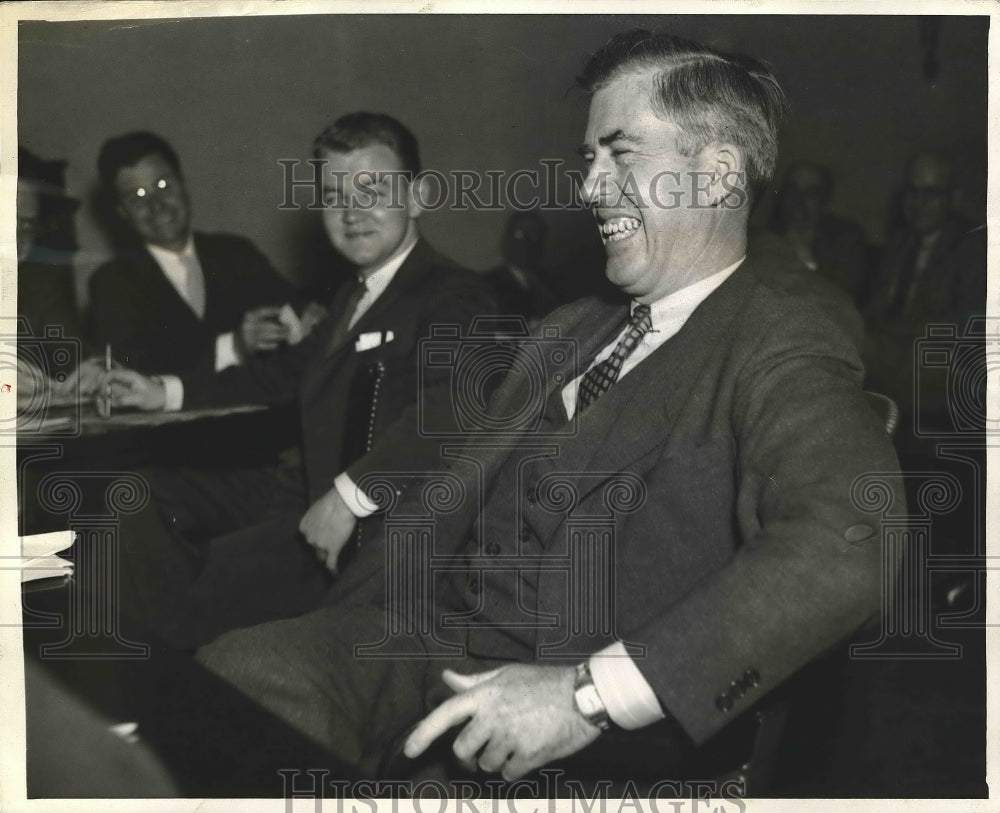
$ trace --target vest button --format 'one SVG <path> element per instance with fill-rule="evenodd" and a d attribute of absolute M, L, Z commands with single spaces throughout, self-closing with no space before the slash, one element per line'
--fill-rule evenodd
<path fill-rule="evenodd" d="M 480 591 L 480 587 L 478 574 L 470 576 L 467 582 L 467 588 L 470 593 L 474 595 L 478 595 Z"/>
<path fill-rule="evenodd" d="M 537 501 L 537 490 L 533 487 L 529 487 L 526 492 L 526 497 L 527 501 L 531 504 L 535 504 Z"/>
<path fill-rule="evenodd" d="M 491 542 L 486 545 L 485 550 L 486 553 L 491 556 L 495 556 L 499 553 L 501 548 L 499 544 L 495 542 Z"/>
<path fill-rule="evenodd" d="M 531 532 L 527 525 L 522 525 L 519 532 L 519 540 L 522 542 L 527 542 L 531 537 Z"/>

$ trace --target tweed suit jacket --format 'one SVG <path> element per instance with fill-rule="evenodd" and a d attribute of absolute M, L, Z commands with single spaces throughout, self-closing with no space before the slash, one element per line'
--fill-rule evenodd
<path fill-rule="evenodd" d="M 450 452 L 440 476 L 458 480 L 464 499 L 437 518 L 434 555 L 453 554 L 461 569 L 436 567 L 432 619 L 441 629 L 463 629 L 470 654 L 542 662 L 558 656 L 578 659 L 621 639 L 665 708 L 698 745 L 831 645 L 847 636 L 879 610 L 883 579 L 881 524 L 884 510 L 900 510 L 898 463 L 879 415 L 868 405 L 861 388 L 862 369 L 854 345 L 825 308 L 772 283 L 748 260 L 697 308 L 680 332 L 647 357 L 568 426 L 558 394 L 619 331 L 628 308 L 587 298 L 555 311 L 538 328 L 577 339 L 578 361 L 549 370 L 543 419 L 503 438 L 471 434 L 461 451 Z M 495 416 L 512 415 L 538 389 L 520 363 L 494 394 L 490 409 Z M 368 566 L 343 574 L 371 600 L 384 601 L 384 551 L 371 551 Z M 572 550 L 595 550 L 594 525 L 613 528 L 610 554 L 597 543 L 596 565 L 584 575 L 572 565 Z M 588 600 L 609 601 L 610 624 L 575 624 Z M 889 505 L 868 504 L 858 494 L 866 476 L 886 485 Z M 596 593 L 580 580 L 608 580 Z"/>

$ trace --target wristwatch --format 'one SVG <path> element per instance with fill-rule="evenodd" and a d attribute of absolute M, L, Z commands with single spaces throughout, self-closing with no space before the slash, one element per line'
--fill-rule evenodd
<path fill-rule="evenodd" d="M 574 685 L 574 704 L 576 709 L 587 722 L 603 730 L 607 730 L 610 724 L 609 715 L 593 681 L 588 662 L 584 661 L 576 666 L 576 675 Z"/>

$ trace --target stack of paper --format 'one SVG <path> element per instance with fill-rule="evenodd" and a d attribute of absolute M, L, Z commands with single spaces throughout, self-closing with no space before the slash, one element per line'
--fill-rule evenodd
<path fill-rule="evenodd" d="M 75 532 L 70 530 L 51 533 L 21 537 L 21 563 L 22 583 L 45 578 L 73 575 L 74 563 L 57 555 L 55 555 L 71 547 L 75 540 Z"/>

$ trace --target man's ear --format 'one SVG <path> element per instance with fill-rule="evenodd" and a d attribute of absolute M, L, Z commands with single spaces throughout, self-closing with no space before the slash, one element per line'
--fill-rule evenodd
<path fill-rule="evenodd" d="M 425 173 L 421 173 L 410 180 L 407 189 L 407 202 L 408 214 L 411 219 L 419 217 L 427 206 L 429 202 L 437 199 L 429 196 L 434 193 L 430 186 L 430 179 Z"/>
<path fill-rule="evenodd" d="M 746 199 L 747 182 L 745 156 L 742 148 L 727 142 L 712 144 L 708 149 L 708 169 L 712 174 L 707 190 L 709 195 L 708 205 L 715 207 L 724 206 L 731 208 L 734 197 Z"/>

